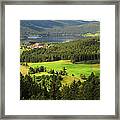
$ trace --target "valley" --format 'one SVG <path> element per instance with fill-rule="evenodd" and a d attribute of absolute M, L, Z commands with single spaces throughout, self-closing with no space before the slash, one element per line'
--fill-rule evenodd
<path fill-rule="evenodd" d="M 20 99 L 23 100 L 99 100 L 100 98 L 100 21 L 94 21 L 72 20 L 21 20 L 20 23 Z"/>

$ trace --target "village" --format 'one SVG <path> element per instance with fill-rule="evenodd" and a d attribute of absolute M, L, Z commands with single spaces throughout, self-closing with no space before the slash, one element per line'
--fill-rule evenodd
<path fill-rule="evenodd" d="M 48 46 L 48 45 L 44 43 L 34 42 L 35 43 L 32 43 L 26 47 L 32 49 L 39 48 L 47 48 Z"/>
<path fill-rule="evenodd" d="M 25 51 L 27 51 L 35 49 L 46 48 L 46 49 L 51 46 L 46 43 L 38 42 L 30 42 L 32 41 L 29 42 L 21 43 L 20 46 L 20 54 L 21 54 Z"/>
<path fill-rule="evenodd" d="M 46 43 L 36 42 L 28 41 L 30 42 L 21 43 L 20 48 L 21 49 L 30 49 L 43 48 L 48 48 L 48 44 Z"/>

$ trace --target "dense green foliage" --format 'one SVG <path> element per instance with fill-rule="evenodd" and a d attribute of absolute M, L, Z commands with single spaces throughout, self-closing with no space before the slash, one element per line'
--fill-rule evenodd
<path fill-rule="evenodd" d="M 71 62 L 76 63 L 78 62 L 83 63 L 99 63 L 100 57 L 100 44 L 99 37 L 90 37 L 92 38 L 87 38 L 79 40 L 73 41 L 62 43 L 49 43 L 49 46 L 46 48 L 40 48 L 32 49 L 28 51 L 23 51 L 20 57 L 20 61 L 23 62 L 43 62 L 62 60 L 71 60 Z"/>
<path fill-rule="evenodd" d="M 61 75 L 53 73 L 52 75 L 44 75 L 40 76 L 37 78 L 33 77 L 33 79 L 30 75 L 22 76 L 24 75 L 20 74 L 20 99 L 23 100 L 99 100 L 100 98 L 100 82 L 99 77 L 95 76 L 93 72 L 92 72 L 90 76 L 86 79 L 86 81 L 82 83 L 79 81 L 76 82 L 75 79 L 71 85 L 67 85 L 67 84 L 63 86 L 61 84 L 62 78 L 61 80 Z"/>

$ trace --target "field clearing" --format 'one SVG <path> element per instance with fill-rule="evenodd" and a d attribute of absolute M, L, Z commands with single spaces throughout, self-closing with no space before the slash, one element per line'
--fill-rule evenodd
<path fill-rule="evenodd" d="M 20 72 L 25 76 L 27 74 L 28 74 L 29 67 L 27 66 L 20 65 Z"/>
<path fill-rule="evenodd" d="M 53 75 L 46 72 L 41 72 L 39 73 L 31 74 L 31 77 L 35 76 L 33 75 L 37 76 L 48 75 Z"/>
<path fill-rule="evenodd" d="M 57 61 L 51 62 L 46 62 L 32 63 L 28 63 L 29 66 L 35 68 L 41 66 L 45 66 L 48 70 L 53 69 L 57 71 L 59 71 L 63 69 L 64 66 L 67 70 L 68 75 L 71 76 L 72 76 L 72 74 L 77 77 L 80 77 L 81 74 L 85 74 L 87 78 L 91 73 L 92 72 L 93 72 L 97 75 L 99 75 L 100 71 L 100 65 L 98 64 L 74 64 L 69 61 L 71 60 L 61 60 Z"/>
<path fill-rule="evenodd" d="M 91 37 L 100 36 L 100 33 L 94 33 L 96 34 L 88 33 L 86 34 L 82 35 L 86 37 L 88 37 L 86 36 Z"/>
<path fill-rule="evenodd" d="M 73 76 L 64 76 L 62 82 L 61 81 L 62 85 L 67 85 L 65 84 L 70 85 L 75 79 L 75 81 L 79 81 L 79 79 L 82 83 L 83 82 L 85 81 L 80 78 Z"/>
<path fill-rule="evenodd" d="M 69 61 L 71 60 L 59 60 L 61 61 L 48 62 L 32 63 L 28 63 L 27 62 L 28 66 L 25 66 L 21 65 L 20 68 L 21 73 L 24 75 L 28 74 L 29 67 L 33 67 L 34 68 L 38 67 L 43 66 L 47 68 L 47 70 L 54 69 L 55 71 L 59 71 L 63 69 L 64 66 L 67 70 L 68 75 L 67 76 L 63 76 L 62 85 L 66 85 L 66 84 L 70 85 L 74 80 L 76 81 L 80 80 L 81 82 L 85 81 L 81 79 L 80 76 L 82 74 L 83 74 L 87 77 L 92 73 L 90 72 L 94 72 L 97 75 L 101 74 L 100 73 L 100 65 L 98 64 L 74 64 Z M 37 76 L 48 75 L 52 75 L 46 72 L 41 72 L 39 73 L 31 74 L 31 77 L 35 76 L 33 75 Z"/>

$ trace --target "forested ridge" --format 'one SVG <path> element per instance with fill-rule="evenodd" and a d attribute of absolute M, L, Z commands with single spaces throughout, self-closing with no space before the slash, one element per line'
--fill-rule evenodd
<path fill-rule="evenodd" d="M 72 63 L 82 62 L 85 63 L 99 63 L 100 57 L 100 42 L 99 37 L 88 37 L 90 38 L 86 38 L 78 40 L 68 42 L 60 43 L 48 43 L 48 47 L 46 48 L 40 48 L 32 49 L 28 51 L 25 51 L 21 54 L 20 59 L 21 62 L 47 62 L 61 60 L 71 60 Z"/>

